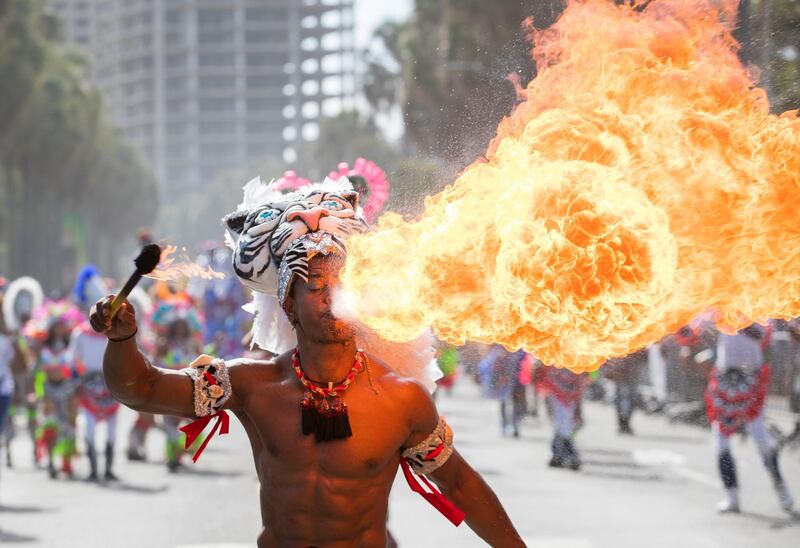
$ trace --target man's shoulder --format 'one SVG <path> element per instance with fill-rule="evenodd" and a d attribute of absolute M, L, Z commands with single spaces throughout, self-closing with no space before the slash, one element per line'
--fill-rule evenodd
<path fill-rule="evenodd" d="M 284 377 L 284 368 L 278 359 L 265 360 L 261 359 L 243 358 L 238 358 L 225 361 L 233 381 L 241 381 L 249 383 L 254 382 L 280 382 Z"/>
<path fill-rule="evenodd" d="M 378 357 L 369 354 L 367 357 L 371 375 L 376 379 L 380 389 L 385 391 L 392 396 L 393 400 L 401 402 L 404 405 L 433 401 L 431 395 L 428 389 L 417 379 L 400 375 Z"/>
<path fill-rule="evenodd" d="M 403 447 L 413 446 L 434 430 L 438 422 L 438 413 L 430 391 L 417 379 L 400 375 L 379 359 L 370 355 L 369 362 L 373 375 L 377 380 L 377 388 L 379 392 L 386 396 L 385 400 L 397 415 L 403 417 L 410 429 L 410 436 L 405 442 Z"/>

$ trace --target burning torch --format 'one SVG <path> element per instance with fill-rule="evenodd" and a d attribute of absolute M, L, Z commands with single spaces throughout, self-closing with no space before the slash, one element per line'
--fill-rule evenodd
<path fill-rule="evenodd" d="M 134 261 L 136 268 L 134 272 L 129 278 L 121 290 L 115 297 L 110 306 L 110 311 L 109 318 L 113 319 L 123 302 L 138 283 L 142 277 L 152 272 L 159 263 L 161 255 L 161 248 L 156 244 L 149 244 L 144 246 Z"/>

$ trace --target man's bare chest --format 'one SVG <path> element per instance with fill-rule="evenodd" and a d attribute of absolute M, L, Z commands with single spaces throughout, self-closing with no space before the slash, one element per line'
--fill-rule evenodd
<path fill-rule="evenodd" d="M 250 436 L 257 435 L 259 440 L 252 440 L 261 446 L 261 460 L 288 472 L 294 470 L 310 472 L 317 471 L 321 474 L 344 478 L 361 478 L 382 472 L 388 465 L 396 466 L 402 445 L 410 433 L 404 416 L 400 415 L 382 393 L 376 394 L 364 386 L 355 387 L 343 398 L 348 407 L 348 415 L 353 434 L 350 438 L 321 443 L 315 442 L 313 435 L 303 435 L 301 431 L 301 404 L 303 391 L 288 381 L 279 385 L 274 385 L 248 398 L 246 413 L 252 422 L 254 431 Z"/>

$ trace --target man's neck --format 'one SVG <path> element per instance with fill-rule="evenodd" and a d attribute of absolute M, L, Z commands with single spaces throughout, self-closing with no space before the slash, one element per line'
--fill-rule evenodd
<path fill-rule="evenodd" d="M 298 347 L 301 366 L 307 378 L 322 383 L 342 381 L 353 366 L 357 349 L 355 339 L 340 343 L 322 343 L 311 341 L 298 337 Z"/>

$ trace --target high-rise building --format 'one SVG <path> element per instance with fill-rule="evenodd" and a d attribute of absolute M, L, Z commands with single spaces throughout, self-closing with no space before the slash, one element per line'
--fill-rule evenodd
<path fill-rule="evenodd" d="M 88 51 L 92 62 L 92 80 L 103 93 L 113 121 L 150 161 L 167 197 L 195 188 L 226 169 L 243 168 L 268 155 L 290 160 L 297 142 L 317 139 L 319 116 L 334 114 L 353 105 L 354 87 L 353 0 L 51 0 L 69 28 L 63 35 Z M 85 13 L 88 4 L 90 37 L 80 41 L 76 14 Z"/>
<path fill-rule="evenodd" d="M 91 48 L 92 30 L 92 6 L 93 0 L 50 0 L 50 6 L 52 13 L 56 15 L 61 21 L 61 34 L 65 42 L 78 46 L 88 52 Z"/>

